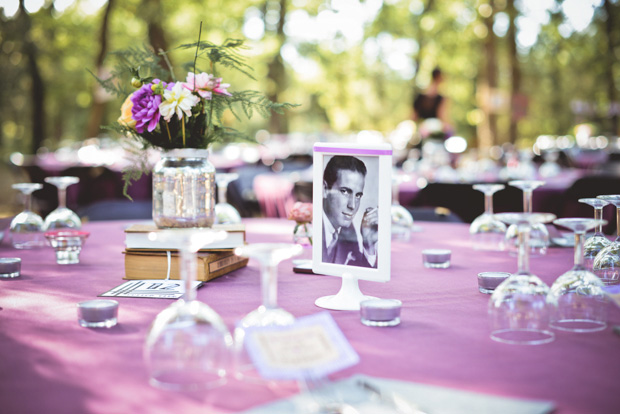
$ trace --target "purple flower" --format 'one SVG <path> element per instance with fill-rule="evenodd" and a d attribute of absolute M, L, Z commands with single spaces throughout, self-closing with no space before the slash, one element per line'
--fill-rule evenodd
<path fill-rule="evenodd" d="M 160 117 L 159 106 L 162 100 L 162 96 L 153 92 L 155 84 L 162 82 L 158 79 L 154 79 L 153 83 L 145 84 L 132 95 L 131 100 L 133 104 L 132 111 L 132 117 L 136 122 L 135 130 L 139 133 L 143 133 L 146 128 L 150 133 L 154 130 L 158 124 Z M 166 84 L 162 83 L 165 88 Z"/>

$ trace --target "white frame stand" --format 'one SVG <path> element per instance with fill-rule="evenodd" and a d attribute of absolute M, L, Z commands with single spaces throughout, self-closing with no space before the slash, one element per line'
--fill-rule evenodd
<path fill-rule="evenodd" d="M 325 296 L 319 298 L 315 301 L 315 305 L 324 309 L 337 310 L 360 310 L 360 303 L 365 300 L 374 299 L 377 297 L 367 296 L 362 293 L 359 287 L 358 281 L 359 279 L 350 273 L 344 273 L 341 278 L 342 282 L 339 292 L 335 295 Z"/>

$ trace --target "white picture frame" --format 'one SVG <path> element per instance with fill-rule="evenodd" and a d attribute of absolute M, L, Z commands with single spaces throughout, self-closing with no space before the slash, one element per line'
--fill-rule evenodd
<path fill-rule="evenodd" d="M 343 283 L 341 290 L 337 295 L 317 299 L 316 305 L 327 309 L 358 310 L 360 301 L 371 298 L 360 293 L 357 281 L 360 279 L 379 282 L 386 282 L 390 280 L 391 259 L 391 201 L 392 147 L 388 144 L 369 145 L 342 143 L 315 143 L 313 151 L 313 250 L 312 268 L 314 273 L 342 277 Z M 347 171 L 344 175 L 353 176 L 358 184 L 342 185 L 337 188 L 330 188 L 329 180 L 334 181 L 334 168 Z M 371 254 L 372 248 L 364 249 L 364 240 L 372 246 L 362 235 L 362 220 L 366 228 L 365 235 L 369 234 L 369 222 L 377 225 L 377 236 L 375 255 Z M 333 241 L 339 245 L 335 254 L 332 246 L 326 246 Z M 360 185 L 359 177 L 362 177 L 363 191 L 359 191 Z M 358 195 L 359 204 L 352 200 Z M 364 165 L 360 172 L 359 162 Z M 340 203 L 351 203 L 345 207 Z M 326 235 L 324 231 L 329 231 L 331 235 Z M 359 250 L 354 250 L 356 242 Z"/>

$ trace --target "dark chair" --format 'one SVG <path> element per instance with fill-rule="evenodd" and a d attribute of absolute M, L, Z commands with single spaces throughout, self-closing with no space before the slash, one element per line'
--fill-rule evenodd
<path fill-rule="evenodd" d="M 407 209 L 411 214 L 415 222 L 420 221 L 445 222 L 458 223 L 462 223 L 462 221 L 457 215 L 445 208 L 439 207 L 434 208 L 432 207 L 407 207 Z"/>
<path fill-rule="evenodd" d="M 152 218 L 152 202 L 144 200 L 137 201 L 121 200 L 103 200 L 79 209 L 77 212 L 80 217 L 89 221 L 118 220 L 148 220 Z"/>
<path fill-rule="evenodd" d="M 560 217 L 593 217 L 593 208 L 586 204 L 577 201 L 582 198 L 594 198 L 599 195 L 612 194 L 620 194 L 620 176 L 602 175 L 589 175 L 581 178 L 575 181 L 564 193 L 560 201 L 560 208 L 557 214 Z M 616 229 L 616 220 L 615 207 L 608 206 L 603 209 L 603 218 L 609 222 L 604 228 L 605 234 L 614 234 Z"/>
<path fill-rule="evenodd" d="M 484 195 L 481 191 L 474 190 L 472 184 L 434 183 L 430 183 L 420 191 L 408 207 L 443 207 L 455 214 L 464 222 L 469 223 L 484 212 Z M 517 188 L 506 185 L 506 188 L 494 194 L 494 212 L 518 211 L 522 211 L 522 192 Z"/>

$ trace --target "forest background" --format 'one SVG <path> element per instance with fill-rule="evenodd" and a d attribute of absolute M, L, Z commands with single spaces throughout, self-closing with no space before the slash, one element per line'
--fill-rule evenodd
<path fill-rule="evenodd" d="M 301 103 L 301 107 L 267 120 L 256 117 L 240 126 L 232 116 L 230 120 L 251 136 L 263 128 L 274 134 L 332 132 L 339 135 L 368 129 L 388 135 L 402 121 L 411 119 L 413 96 L 428 84 L 433 67 L 440 66 L 446 76 L 442 91 L 450 100 L 450 112 L 454 130 L 474 147 L 486 148 L 507 142 L 527 147 L 540 135 L 571 135 L 577 123 L 591 123 L 594 134 L 618 135 L 620 31 L 620 1 L 611 0 L 183 0 L 0 0 L 0 155 L 5 162 L 13 151 L 28 154 L 110 134 L 101 127 L 117 120 L 123 99 L 104 94 L 89 71 L 105 77 L 115 65 L 109 52 L 140 45 L 171 51 L 170 57 L 182 80 L 181 63 L 192 60 L 192 53 L 173 50 L 180 44 L 196 42 L 201 21 L 203 25 L 202 38 L 218 44 L 228 38 L 243 38 L 249 48 L 245 55 L 256 80 L 249 80 L 233 72 L 220 72 L 232 90 L 259 89 L 274 101 Z"/>

